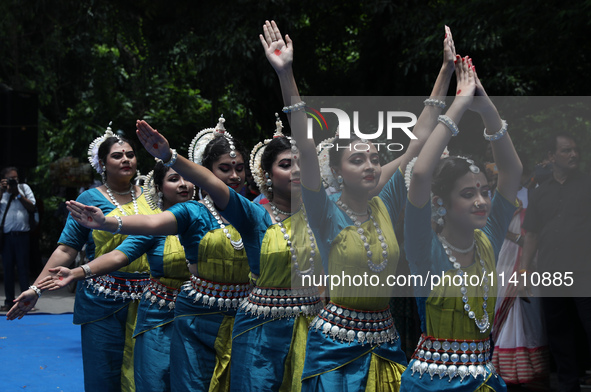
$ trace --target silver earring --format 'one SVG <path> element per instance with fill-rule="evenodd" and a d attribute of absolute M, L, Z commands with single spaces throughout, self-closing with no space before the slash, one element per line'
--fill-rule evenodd
<path fill-rule="evenodd" d="M 266 183 L 268 192 L 272 192 L 272 185 L 273 183 L 269 176 L 269 175 L 266 171 L 265 174 L 266 179 L 267 177 Z"/>
<path fill-rule="evenodd" d="M 437 208 L 436 213 L 438 216 L 438 218 L 436 222 L 439 226 L 443 226 L 445 222 L 443 218 L 443 216 L 445 216 L 447 211 L 446 210 L 444 206 L 443 208 L 443 201 L 440 197 L 436 200 L 436 204 L 440 207 Z"/>
<path fill-rule="evenodd" d="M 163 192 L 159 191 L 157 195 L 158 199 L 157 204 L 158 208 L 161 209 L 163 208 Z"/>
<path fill-rule="evenodd" d="M 344 181 L 342 176 L 340 175 L 337 176 L 337 181 L 339 185 L 339 187 L 342 191 L 344 188 Z"/>

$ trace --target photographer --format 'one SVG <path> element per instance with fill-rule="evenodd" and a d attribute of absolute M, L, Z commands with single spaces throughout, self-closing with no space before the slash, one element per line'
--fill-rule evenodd
<path fill-rule="evenodd" d="M 4 274 L 5 294 L 5 304 L 1 307 L 1 311 L 7 311 L 12 307 L 15 296 L 14 266 L 17 265 L 18 275 L 21 292 L 27 290 L 29 286 L 28 270 L 30 246 L 29 241 L 29 213 L 34 214 L 36 201 L 31 189 L 27 184 L 18 184 L 18 175 L 16 167 L 7 167 L 0 172 L 0 213 L 2 237 L 1 245 Z"/>

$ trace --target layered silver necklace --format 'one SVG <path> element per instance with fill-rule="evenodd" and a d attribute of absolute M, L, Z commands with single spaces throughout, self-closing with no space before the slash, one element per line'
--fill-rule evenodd
<path fill-rule="evenodd" d="M 290 250 L 291 258 L 293 264 L 297 275 L 300 277 L 306 275 L 311 275 L 314 273 L 316 249 L 315 237 L 309 225 L 306 213 L 304 208 L 302 208 L 302 213 L 305 221 L 310 242 L 310 259 L 309 257 L 310 268 L 304 271 L 300 270 L 298 260 L 296 248 L 294 246 L 289 234 L 278 214 L 286 215 L 289 219 L 294 213 L 280 210 L 273 202 L 269 202 L 272 211 L 273 217 L 283 235 L 284 239 L 286 240 Z"/>
<path fill-rule="evenodd" d="M 229 230 L 224 223 L 221 216 L 215 208 L 212 200 L 207 196 L 203 199 L 205 205 L 216 220 L 223 232 L 230 242 L 232 246 L 235 250 L 242 250 L 244 247 L 244 245 L 241 237 L 238 241 L 233 240 Z"/>
<path fill-rule="evenodd" d="M 125 217 L 126 213 L 120 204 L 116 199 L 113 194 L 114 193 L 121 195 L 126 195 L 131 193 L 132 200 L 134 212 L 134 216 L 135 215 L 139 214 L 138 208 L 137 201 L 133 184 L 130 184 L 130 188 L 129 191 L 120 193 L 112 190 L 109 186 L 107 182 L 105 182 L 106 191 L 110 198 L 113 205 L 115 205 Z"/>
<path fill-rule="evenodd" d="M 364 213 L 356 212 L 349 208 L 339 197 L 336 203 L 349 217 L 353 221 L 361 240 L 363 241 L 367 257 L 368 258 L 367 263 L 371 271 L 379 273 L 385 269 L 388 263 L 388 254 L 387 249 L 388 247 L 381 229 L 372 214 L 371 208 L 368 205 L 367 212 Z M 363 228 L 360 227 L 362 223 L 358 220 L 357 216 L 364 216 L 368 215 L 374 226 L 378 235 L 378 239 L 381 243 L 382 253 L 381 255 L 383 260 L 380 264 L 375 264 L 372 259 L 373 257 L 373 253 L 370 249 L 370 244 Z"/>
<path fill-rule="evenodd" d="M 465 273 L 461 268 L 460 264 L 452 253 L 452 249 L 457 251 L 457 248 L 453 249 L 443 236 L 439 236 L 441 243 L 450 262 L 456 270 L 456 274 L 462 277 L 460 291 L 462 295 L 462 300 L 464 304 L 464 309 L 470 319 L 474 320 L 475 324 L 481 333 L 485 333 L 490 328 L 490 324 L 487 307 L 488 294 L 489 290 L 487 272 L 484 261 L 481 256 L 478 246 L 474 241 L 470 248 L 476 247 L 476 255 L 481 265 L 483 288 L 484 291 L 482 308 L 484 313 L 482 317 L 478 318 L 468 303 L 467 288 L 465 284 L 466 280 L 463 277 Z M 465 249 L 460 249 L 464 255 L 470 251 Z"/>

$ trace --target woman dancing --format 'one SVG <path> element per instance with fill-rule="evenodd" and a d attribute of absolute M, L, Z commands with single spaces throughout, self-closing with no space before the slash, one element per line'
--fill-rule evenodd
<path fill-rule="evenodd" d="M 278 75 L 288 116 L 301 153 L 303 197 L 312 229 L 317 239 L 325 270 L 329 274 L 363 275 L 369 273 L 385 277 L 396 272 L 399 250 L 393 227 L 406 201 L 404 179 L 398 167 L 404 168 L 409 160 L 417 154 L 429 133 L 428 127 L 435 127 L 437 115 L 445 105 L 441 98 L 445 96 L 453 73 L 455 52 L 451 33 L 447 27 L 444 43 L 444 61 L 431 95 L 417 123 L 417 141 L 412 142 L 403 156 L 385 169 L 390 174 L 378 197 L 370 199 L 370 195 L 381 187 L 380 178 L 383 174 L 376 147 L 371 143 L 360 139 L 346 140 L 335 138 L 332 144 L 340 146 L 322 154 L 319 162 L 314 141 L 306 138 L 306 116 L 302 110 L 306 105 L 301 101 L 292 71 L 293 44 L 288 35 L 283 39 L 276 23 L 267 21 L 263 27 L 264 34 L 260 36 L 267 58 Z M 302 390 L 314 391 L 333 390 L 399 390 L 401 373 L 405 370 L 406 358 L 400 347 L 400 343 L 388 305 L 390 293 L 370 287 L 338 287 L 329 292 L 331 300 L 313 321 L 309 331 L 302 385 Z M 340 188 L 340 193 L 328 197 L 322 186 L 321 173 L 325 174 L 325 182 Z"/>
<path fill-rule="evenodd" d="M 258 185 L 265 193 L 270 202 L 264 205 L 254 204 L 231 189 L 209 171 L 177 154 L 175 150 L 171 150 L 166 139 L 144 121 L 138 121 L 138 135 L 148 152 L 165 161 L 185 177 L 207 192 L 223 216 L 237 228 L 242 236 L 249 261 L 251 281 L 256 285 L 237 313 L 234 325 L 231 365 L 231 390 L 240 391 L 299 390 L 304 358 L 305 344 L 309 322 L 322 306 L 317 289 L 292 286 L 291 276 L 308 275 L 320 272 L 320 263 L 318 253 L 313 249 L 314 237 L 307 228 L 305 211 L 299 209 L 299 173 L 297 148 L 288 139 L 277 131 L 274 138 L 257 145 L 251 155 L 251 168 Z M 302 231 L 294 234 L 292 227 L 298 226 Z M 292 207 L 292 194 L 298 204 Z M 107 227 L 112 227 L 116 222 L 110 220 Z M 283 126 L 278 122 L 278 131 Z"/>
<path fill-rule="evenodd" d="M 120 221 L 103 216 L 99 210 L 71 201 L 68 206 L 74 219 L 87 226 L 99 229 L 118 229 L 125 233 L 148 235 L 179 234 L 193 276 L 177 297 L 170 348 L 172 352 L 170 367 L 171 389 L 175 391 L 197 390 L 202 391 L 227 390 L 229 385 L 229 368 L 232 330 L 235 314 L 239 304 L 249 292 L 248 267 L 246 253 L 239 233 L 220 216 L 209 196 L 200 201 L 176 204 L 163 213 L 146 217 L 124 217 Z M 243 185 L 242 178 L 244 171 L 244 154 L 241 148 L 225 130 L 223 117 L 215 128 L 209 128 L 200 132 L 190 145 L 192 158 L 204 165 L 208 173 L 227 188 L 239 189 Z"/>
<path fill-rule="evenodd" d="M 442 391 L 447 390 L 470 391 L 506 391 L 505 383 L 496 374 L 490 358 L 490 331 L 494 315 L 496 286 L 494 284 L 496 260 L 515 208 L 514 203 L 519 186 L 522 167 L 507 131 L 507 123 L 502 120 L 478 79 L 471 59 L 456 57 L 457 95 L 445 116 L 440 116 L 438 124 L 422 150 L 412 171 L 405 217 L 405 250 L 413 274 L 441 276 L 442 280 L 432 290 L 428 285 L 416 288 L 417 300 L 423 334 L 406 372 L 402 376 L 402 391 Z M 490 201 L 488 183 L 483 168 L 470 159 L 461 157 L 439 158 L 452 136 L 459 134 L 457 124 L 466 110 L 473 110 L 481 116 L 485 126 L 484 138 L 491 142 L 494 159 L 498 168 L 498 183 L 494 198 Z M 438 230 L 432 230 L 431 215 L 432 203 L 436 212 Z"/>
<path fill-rule="evenodd" d="M 170 391 L 170 343 L 173 332 L 173 324 L 175 304 L 182 284 L 190 278 L 184 250 L 176 235 L 167 236 L 129 236 L 114 250 L 95 259 L 84 266 L 71 269 L 64 267 L 49 269 L 51 275 L 39 282 L 39 288 L 53 290 L 65 287 L 73 282 L 85 279 L 86 270 L 90 269 L 92 276 L 100 276 L 127 266 L 133 260 L 146 253 L 150 267 L 150 282 L 145 291 L 139 305 L 135 330 L 134 369 L 135 386 L 138 391 Z M 152 172 L 148 175 L 146 197 L 153 210 L 167 210 L 174 205 L 192 200 L 195 190 L 194 185 L 183 179 L 178 173 L 158 162 Z M 103 293 L 107 296 L 113 288 L 107 288 Z"/>
<path fill-rule="evenodd" d="M 74 309 L 74 324 L 81 324 L 81 333 L 85 391 L 134 391 L 133 359 L 134 343 L 132 336 L 135 326 L 138 301 L 145 287 L 149 282 L 149 265 L 144 255 L 111 274 L 93 278 L 87 266 L 83 266 L 88 281 L 77 285 L 76 299 Z M 110 127 L 107 132 L 92 143 L 89 149 L 89 162 L 103 178 L 104 185 L 86 191 L 77 198 L 82 203 L 91 205 L 103 214 L 118 219 L 127 215 L 154 214 L 145 198 L 142 189 L 131 182 L 136 173 L 137 161 L 133 146 L 127 139 L 113 134 Z M 58 242 L 58 246 L 31 288 L 20 295 L 7 315 L 8 319 L 21 318 L 33 307 L 41 294 L 41 290 L 35 286 L 50 273 L 50 269 L 70 265 L 85 244 L 87 256 L 92 260 L 115 249 L 126 237 L 116 230 L 109 232 L 88 229 L 69 217 Z"/>

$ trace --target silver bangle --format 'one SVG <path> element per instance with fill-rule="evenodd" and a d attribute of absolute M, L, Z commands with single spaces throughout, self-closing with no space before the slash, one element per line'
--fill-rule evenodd
<path fill-rule="evenodd" d="M 507 132 L 508 125 L 506 121 L 502 119 L 502 125 L 501 129 L 494 134 L 491 135 L 487 134 L 487 131 L 485 127 L 484 131 L 484 138 L 488 141 L 494 141 L 498 140 L 504 136 Z"/>
<path fill-rule="evenodd" d="M 165 162 L 163 162 L 163 165 L 166 167 L 170 167 L 175 164 L 176 161 L 178 156 L 176 149 L 171 149 L 171 157 L 169 161 Z"/>
<path fill-rule="evenodd" d="M 113 217 L 118 221 L 118 225 L 117 230 L 111 233 L 115 235 L 120 233 L 122 226 L 122 218 L 120 216 L 116 215 Z"/>
<path fill-rule="evenodd" d="M 36 294 L 40 299 L 42 291 L 34 285 L 30 285 L 32 286 L 29 286 L 29 289 L 33 290 Z"/>
<path fill-rule="evenodd" d="M 429 98 L 423 101 L 425 106 L 436 106 L 442 109 L 443 109 L 447 106 L 446 105 L 445 101 L 441 100 L 433 99 L 434 98 Z"/>
<path fill-rule="evenodd" d="M 83 278 L 88 279 L 94 276 L 90 268 L 87 264 L 82 264 L 80 267 L 83 269 L 85 277 Z"/>
<path fill-rule="evenodd" d="M 445 115 L 439 115 L 437 120 L 447 126 L 452 133 L 452 137 L 458 136 L 459 130 L 457 126 L 452 119 Z"/>
<path fill-rule="evenodd" d="M 285 113 L 289 113 L 294 112 L 305 109 L 306 103 L 303 101 L 301 101 L 291 106 L 287 106 L 283 107 L 282 111 Z"/>

